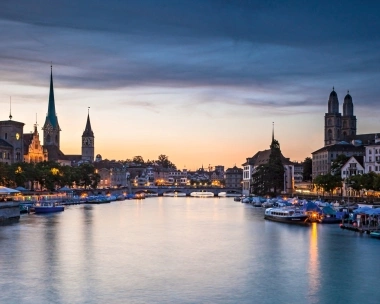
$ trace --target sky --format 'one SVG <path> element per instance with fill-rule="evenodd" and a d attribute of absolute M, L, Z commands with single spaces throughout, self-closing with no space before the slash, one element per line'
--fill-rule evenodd
<path fill-rule="evenodd" d="M 352 96 L 359 134 L 380 132 L 379 120 L 380 72 L 380 3 L 376 1 L 333 1 L 164 0 L 106 0 L 57 1 L 53 0 L 1 0 L 0 5 L 0 100 L 2 110 L 0 120 L 7 120 L 9 115 L 9 101 L 11 95 L 13 120 L 24 122 L 24 133 L 31 132 L 36 121 L 42 127 L 47 113 L 51 62 L 53 71 L 56 110 L 61 130 L 61 150 L 66 154 L 81 154 L 81 136 L 85 127 L 89 106 L 92 127 L 95 135 L 95 153 L 106 159 L 124 160 L 138 155 L 147 160 L 157 159 L 160 154 L 166 155 L 180 170 L 219 165 L 227 167 L 239 166 L 258 151 L 268 149 L 271 141 L 273 121 L 275 137 L 279 142 L 284 156 L 296 161 L 301 161 L 323 146 L 324 119 L 329 95 L 333 86 L 338 95 L 341 113 L 343 101 L 348 89 Z"/>

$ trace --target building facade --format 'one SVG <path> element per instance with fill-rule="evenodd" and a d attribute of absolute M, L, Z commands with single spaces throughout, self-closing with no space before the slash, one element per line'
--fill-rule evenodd
<path fill-rule="evenodd" d="M 323 175 L 331 173 L 331 163 L 336 159 L 338 155 L 344 155 L 348 157 L 355 156 L 363 156 L 365 152 L 364 146 L 360 145 L 361 146 L 356 146 L 352 144 L 342 142 L 337 144 L 326 146 L 316 151 L 312 152 L 312 177 L 313 179 L 319 175 Z"/>
<path fill-rule="evenodd" d="M 23 134 L 24 148 L 24 161 L 29 163 L 34 162 L 34 163 L 46 161 L 48 160 L 48 153 L 46 149 L 44 149 L 41 143 L 39 138 L 39 134 L 37 130 L 37 122 L 34 126 L 34 132 L 29 134 Z"/>
<path fill-rule="evenodd" d="M 365 155 L 364 159 L 365 173 L 374 172 L 378 174 L 380 174 L 380 138 L 376 135 L 374 143 L 366 146 L 365 149 Z"/>
<path fill-rule="evenodd" d="M 0 121 L 0 162 L 8 164 L 11 164 L 23 161 L 24 151 L 23 135 L 23 131 L 24 123 L 18 122 L 12 120 L 12 116 L 10 113 L 9 118 L 11 119 L 4 121 Z"/>
<path fill-rule="evenodd" d="M 241 189 L 242 187 L 243 171 L 244 170 L 235 166 L 232 168 L 228 168 L 225 172 L 225 186 L 226 188 L 230 188 Z"/>

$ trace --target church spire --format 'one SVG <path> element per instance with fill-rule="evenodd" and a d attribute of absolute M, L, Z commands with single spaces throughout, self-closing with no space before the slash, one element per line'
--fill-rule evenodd
<path fill-rule="evenodd" d="M 49 97 L 48 112 L 47 117 L 54 129 L 58 127 L 58 123 L 55 109 L 55 105 L 54 92 L 53 83 L 52 68 L 52 64 L 51 67 L 51 71 L 50 88 Z"/>
<path fill-rule="evenodd" d="M 272 122 L 272 144 L 274 141 L 274 122 Z"/>
<path fill-rule="evenodd" d="M 88 115 L 85 129 L 82 136 L 90 137 L 94 137 L 94 134 L 91 127 L 89 112 L 90 107 L 88 107 Z"/>

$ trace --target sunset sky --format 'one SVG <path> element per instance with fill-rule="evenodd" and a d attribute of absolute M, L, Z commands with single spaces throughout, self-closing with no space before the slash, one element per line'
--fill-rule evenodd
<path fill-rule="evenodd" d="M 165 154 L 179 168 L 194 169 L 210 165 L 239 166 L 258 151 L 269 148 L 273 121 L 275 125 L 275 137 L 279 140 L 283 154 L 293 160 L 301 160 L 323 146 L 324 114 L 327 110 L 327 99 L 334 85 L 341 106 L 348 89 L 352 95 L 359 134 L 380 132 L 379 116 L 380 74 L 380 3 L 376 1 L 325 1 L 171 0 L 106 1 L 86 0 L 79 1 L 25 0 L 1 0 L 0 5 L 0 100 L 2 109 L 0 120 L 8 119 L 11 95 L 13 120 L 25 122 L 24 133 L 32 131 L 37 116 L 40 129 L 44 122 L 47 111 L 51 61 L 53 68 L 56 108 L 61 130 L 61 150 L 67 154 L 79 154 L 81 150 L 81 136 L 85 126 L 88 106 L 95 138 L 95 153 L 109 159 L 121 160 L 139 155 L 145 159 L 157 159 L 158 155 Z"/>

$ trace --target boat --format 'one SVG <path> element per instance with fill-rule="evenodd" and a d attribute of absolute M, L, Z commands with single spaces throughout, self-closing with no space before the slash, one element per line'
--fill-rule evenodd
<path fill-rule="evenodd" d="M 302 210 L 292 207 L 287 207 L 283 208 L 267 208 L 265 211 L 264 219 L 285 223 L 295 224 L 302 225 L 306 225 L 310 224 L 308 216 Z"/>
<path fill-rule="evenodd" d="M 54 201 L 49 201 L 45 202 L 39 202 L 34 205 L 34 212 L 37 213 L 48 213 L 59 212 L 64 211 L 64 206 L 62 206 L 60 202 Z"/>
<path fill-rule="evenodd" d="M 373 230 L 375 231 L 371 231 L 370 234 L 371 237 L 380 239 L 380 230 Z"/>
<path fill-rule="evenodd" d="M 185 197 L 186 195 L 186 193 L 180 192 L 167 192 L 162 194 L 164 195 L 162 196 L 171 197 Z"/>
<path fill-rule="evenodd" d="M 239 197 L 239 198 L 241 197 L 241 193 L 236 192 L 232 192 L 228 191 L 226 192 L 222 192 L 218 193 L 218 197 Z"/>
<path fill-rule="evenodd" d="M 214 193 L 210 192 L 206 192 L 206 191 L 204 192 L 191 192 L 190 195 L 192 197 L 199 197 L 203 198 L 210 197 L 214 197 Z"/>

